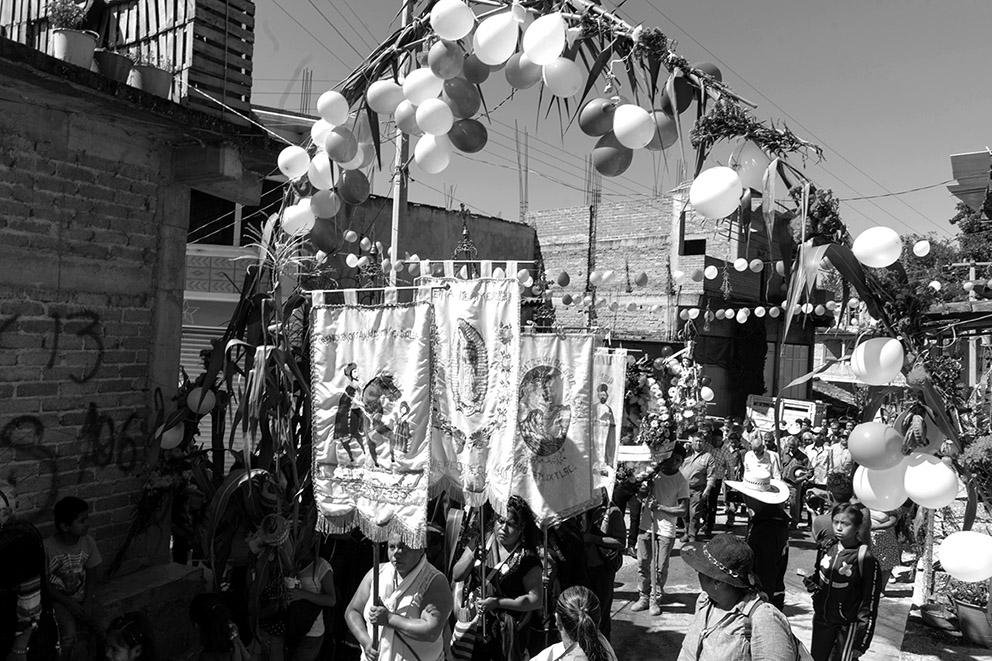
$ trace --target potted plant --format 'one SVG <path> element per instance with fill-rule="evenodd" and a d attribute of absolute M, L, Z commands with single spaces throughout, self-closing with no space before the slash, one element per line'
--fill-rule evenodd
<path fill-rule="evenodd" d="M 135 63 L 128 80 L 129 84 L 142 90 L 169 100 L 172 87 L 173 77 L 171 60 L 164 56 L 144 52 L 138 54 L 133 58 Z"/>
<path fill-rule="evenodd" d="M 119 83 L 126 83 L 134 63 L 128 52 L 121 52 L 110 49 L 96 49 L 94 56 L 94 62 L 93 69 L 97 72 Z"/>
<path fill-rule="evenodd" d="M 79 29 L 85 18 L 85 9 L 73 0 L 52 0 L 48 6 L 48 21 L 52 28 L 52 52 L 53 56 L 71 64 L 85 68 L 90 68 L 99 35 L 91 31 Z"/>
<path fill-rule="evenodd" d="M 953 580 L 950 586 L 949 596 L 957 614 L 958 626 L 965 639 L 975 644 L 988 648 L 992 648 L 992 616 L 989 612 L 989 582 L 969 583 Z"/>

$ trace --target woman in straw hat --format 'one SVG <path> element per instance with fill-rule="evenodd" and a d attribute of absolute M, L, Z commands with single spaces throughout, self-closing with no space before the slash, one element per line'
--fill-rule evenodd
<path fill-rule="evenodd" d="M 758 590 L 753 570 L 753 552 L 743 540 L 731 534 L 721 534 L 704 544 L 688 544 L 680 550 L 684 561 L 697 572 L 702 592 L 697 602 L 695 614 L 684 639 L 678 661 L 790 661 L 811 658 L 792 633 L 788 621 L 780 611 L 766 601 Z"/>
<path fill-rule="evenodd" d="M 754 570 L 760 586 L 771 603 L 780 609 L 784 607 L 785 590 L 784 579 L 788 563 L 790 517 L 782 505 L 790 498 L 789 486 L 784 480 L 772 478 L 768 470 L 762 467 L 757 467 L 745 472 L 741 481 L 727 481 L 728 487 L 741 493 L 750 512 L 749 524 L 746 539 L 754 554 Z"/>

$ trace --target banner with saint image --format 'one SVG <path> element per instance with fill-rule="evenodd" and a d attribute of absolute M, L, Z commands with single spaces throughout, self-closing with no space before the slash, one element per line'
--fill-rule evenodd
<path fill-rule="evenodd" d="M 593 474 L 591 400 L 591 389 L 595 340 L 590 333 L 555 334 L 523 334 L 520 343 L 520 375 L 518 388 L 517 429 L 512 455 L 500 470 L 510 470 L 514 492 L 528 503 L 540 525 L 552 525 L 600 504 L 602 496 Z"/>
<path fill-rule="evenodd" d="M 431 410 L 430 368 L 433 309 L 427 302 L 372 307 L 353 305 L 319 305 L 317 292 L 311 318 L 313 425 L 313 488 L 319 516 L 316 528 L 325 533 L 345 533 L 357 526 L 373 541 L 385 541 L 391 532 L 399 532 L 408 543 L 422 548 L 426 541 L 426 514 L 430 460 L 429 430 Z"/>
<path fill-rule="evenodd" d="M 592 385 L 594 400 L 593 406 L 592 449 L 594 484 L 596 488 L 606 488 L 608 493 L 612 494 L 616 477 L 617 456 L 621 429 L 624 413 L 624 399 L 626 384 L 627 353 L 624 349 L 597 348 L 594 355 Z"/>
<path fill-rule="evenodd" d="M 420 298 L 429 298 L 435 309 L 436 331 L 434 350 L 432 440 L 432 484 L 434 489 L 460 492 L 466 503 L 475 506 L 489 500 L 498 511 L 503 510 L 511 492 L 508 477 L 494 481 L 492 472 L 496 463 L 508 457 L 513 445 L 519 353 L 518 348 L 520 332 L 519 310 L 520 304 L 519 284 L 515 278 L 484 278 L 465 280 L 451 277 L 421 278 Z"/>

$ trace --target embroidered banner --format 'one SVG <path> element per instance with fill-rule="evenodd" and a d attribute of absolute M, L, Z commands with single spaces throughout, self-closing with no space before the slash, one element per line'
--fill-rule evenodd
<path fill-rule="evenodd" d="M 519 286 L 515 278 L 486 278 L 467 280 L 447 278 L 422 278 L 421 298 L 429 295 L 434 307 L 437 333 L 434 348 L 432 446 L 431 480 L 436 491 L 446 489 L 461 492 L 467 504 L 476 506 L 488 499 L 498 511 L 503 511 L 510 494 L 510 481 L 486 479 L 497 462 L 506 460 L 512 447 L 517 404 L 515 394 L 519 360 Z"/>
<path fill-rule="evenodd" d="M 319 305 L 315 303 L 312 314 L 313 478 L 315 499 L 319 512 L 317 528 L 325 533 L 346 532 L 357 526 L 374 541 L 385 541 L 391 532 L 399 532 L 408 543 L 422 548 L 426 541 L 426 512 L 430 458 L 429 428 L 431 411 L 430 368 L 432 309 L 428 302 L 370 307 L 354 305 Z"/>
<path fill-rule="evenodd" d="M 594 484 L 591 451 L 591 391 L 594 339 L 592 334 L 527 334 L 520 338 L 520 376 L 518 390 L 517 430 L 510 467 L 514 492 L 526 500 L 540 525 L 552 525 L 601 503 L 601 494 Z"/>
<path fill-rule="evenodd" d="M 594 488 L 606 488 L 608 493 L 612 494 L 616 476 L 617 455 L 622 422 L 624 414 L 624 399 L 626 384 L 627 352 L 622 349 L 597 348 L 594 355 L 592 385 L 594 392 L 592 435 L 592 447 Z"/>

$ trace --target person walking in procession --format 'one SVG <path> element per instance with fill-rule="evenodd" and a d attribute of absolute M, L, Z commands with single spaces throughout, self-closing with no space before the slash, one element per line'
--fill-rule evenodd
<path fill-rule="evenodd" d="M 743 540 L 733 534 L 721 534 L 704 544 L 689 544 L 680 549 L 683 560 L 698 573 L 701 593 L 697 600 L 695 613 L 683 640 L 677 661 L 792 661 L 809 659 L 808 653 L 795 637 L 784 614 L 765 600 L 756 585 L 753 567 L 753 552 Z"/>
<path fill-rule="evenodd" d="M 442 634 L 452 609 L 451 592 L 445 576 L 427 562 L 425 549 L 410 547 L 397 532 L 389 536 L 387 550 L 389 561 L 373 568 L 366 574 L 346 609 L 345 619 L 349 629 L 363 649 L 363 661 L 442 661 L 445 655 Z M 373 572 L 378 572 L 378 594 L 373 594 Z"/>
<path fill-rule="evenodd" d="M 688 482 L 679 469 L 684 457 L 682 448 L 677 446 L 668 451 L 668 455 L 661 463 L 659 472 L 652 481 L 641 516 L 637 547 L 638 559 L 639 599 L 630 609 L 635 612 L 650 609 L 649 613 L 654 616 L 661 615 L 661 602 L 667 580 L 670 558 L 677 535 L 677 518 L 688 517 L 688 506 L 690 495 Z"/>
<path fill-rule="evenodd" d="M 831 511 L 834 541 L 819 548 L 813 575 L 806 579 L 806 586 L 811 591 L 814 612 L 811 651 L 814 661 L 850 661 L 858 658 L 868 649 L 874 632 L 881 589 L 881 572 L 877 561 L 861 538 L 862 528 L 869 513 L 861 504 L 838 504 Z"/>
<path fill-rule="evenodd" d="M 746 540 L 754 555 L 754 571 L 760 587 L 769 602 L 781 610 L 784 608 L 785 590 L 784 579 L 788 563 L 790 518 L 782 505 L 790 498 L 789 486 L 785 481 L 772 478 L 766 469 L 757 468 L 745 473 L 742 481 L 728 481 L 728 486 L 742 493 L 751 513 Z"/>
<path fill-rule="evenodd" d="M 778 453 L 773 450 L 767 448 L 766 440 L 756 437 L 751 443 L 751 449 L 744 455 L 744 472 L 760 467 L 765 468 L 774 479 L 781 479 L 781 462 Z"/>
<path fill-rule="evenodd" d="M 686 534 L 689 541 L 695 541 L 703 532 L 707 515 L 707 504 L 712 492 L 716 487 L 717 468 L 715 459 L 709 451 L 708 441 L 701 430 L 694 428 L 689 431 L 691 453 L 682 464 L 681 472 L 688 484 L 689 492 L 689 510 L 686 522 Z"/>
<path fill-rule="evenodd" d="M 606 616 L 601 617 L 599 627 L 602 634 L 609 640 L 611 629 L 611 607 L 613 603 L 614 585 L 616 574 L 622 564 L 626 533 L 626 528 L 621 510 L 612 500 L 606 499 L 604 489 L 604 505 L 587 513 L 584 536 L 588 574 L 589 588 L 598 599 L 602 613 Z"/>

